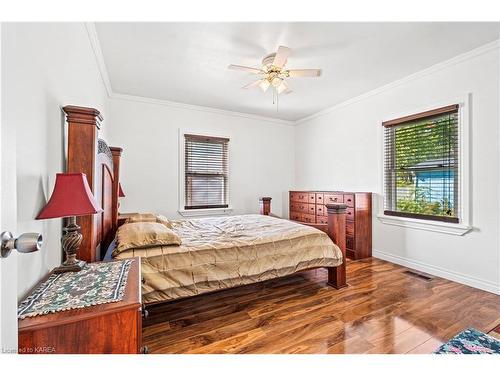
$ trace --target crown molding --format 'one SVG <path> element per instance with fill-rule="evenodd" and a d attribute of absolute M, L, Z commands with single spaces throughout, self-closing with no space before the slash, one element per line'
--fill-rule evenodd
<path fill-rule="evenodd" d="M 105 63 L 105 62 L 94 22 L 86 22 L 85 25 L 98 67 L 108 98 L 116 100 L 124 100 L 166 106 L 173 108 L 186 110 L 207 112 L 220 115 L 244 118 L 275 123 L 278 124 L 291 126 L 295 125 L 295 121 L 286 120 L 270 117 L 234 111 L 220 109 L 218 108 L 194 105 L 154 98 L 125 94 L 117 93 L 113 91 Z"/>
<path fill-rule="evenodd" d="M 296 125 L 300 124 L 336 111 L 340 109 L 379 94 L 428 75 L 433 74 L 441 70 L 482 55 L 496 49 L 500 49 L 500 39 L 494 41 L 439 63 L 435 64 L 430 67 L 412 74 L 405 77 L 362 94 L 330 107 L 324 109 L 311 115 L 295 121 Z"/>
<path fill-rule="evenodd" d="M 108 98 L 116 100 L 123 100 L 146 103 L 148 104 L 161 105 L 177 109 L 195 111 L 200 111 L 215 114 L 227 116 L 237 117 L 270 122 L 283 125 L 291 126 L 296 125 L 294 121 L 280 119 L 252 114 L 240 112 L 225 110 L 212 107 L 208 107 L 164 100 L 126 94 L 120 94 L 112 92 L 114 93 Z"/>
<path fill-rule="evenodd" d="M 86 22 L 85 25 L 89 39 L 98 67 L 99 72 L 108 97 L 111 97 L 113 93 L 112 87 L 104 60 L 97 33 L 94 22 Z"/>

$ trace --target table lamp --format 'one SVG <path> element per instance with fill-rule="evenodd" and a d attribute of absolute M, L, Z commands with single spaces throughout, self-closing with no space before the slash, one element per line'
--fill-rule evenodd
<path fill-rule="evenodd" d="M 61 240 L 62 246 L 66 254 L 66 259 L 63 264 L 55 269 L 53 273 L 76 272 L 80 271 L 84 267 L 86 262 L 76 258 L 76 255 L 82 241 L 83 235 L 79 232 L 81 227 L 76 224 L 76 216 L 82 216 L 95 214 L 103 211 L 95 199 L 87 182 L 86 174 L 82 173 L 57 173 L 54 190 L 49 200 L 46 205 L 35 219 L 68 218 L 67 224 L 63 229 L 63 235 Z"/>

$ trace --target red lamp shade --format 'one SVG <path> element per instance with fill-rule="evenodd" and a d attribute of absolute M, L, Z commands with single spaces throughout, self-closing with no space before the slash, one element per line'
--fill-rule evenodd
<path fill-rule="evenodd" d="M 119 183 L 119 193 L 118 195 L 121 199 L 121 197 L 125 197 L 125 195 L 122 188 L 121 183 Z"/>
<path fill-rule="evenodd" d="M 86 174 L 82 173 L 57 173 L 54 190 L 47 204 L 38 215 L 35 219 L 46 219 L 90 215 L 104 211 L 95 199 L 87 182 Z"/>

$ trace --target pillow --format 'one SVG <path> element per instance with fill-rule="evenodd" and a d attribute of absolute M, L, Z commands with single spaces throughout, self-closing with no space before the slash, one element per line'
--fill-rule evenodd
<path fill-rule="evenodd" d="M 170 229 L 163 224 L 152 222 L 139 222 L 135 223 L 127 223 L 119 227 L 116 234 L 117 246 L 112 255 L 116 255 L 128 249 L 135 248 L 143 248 L 166 245 L 180 245 L 181 241 L 180 237 Z"/>
<path fill-rule="evenodd" d="M 164 216 L 159 214 L 147 213 L 143 213 L 141 214 L 134 214 L 127 218 L 126 223 L 148 222 L 155 222 L 160 223 L 168 227 L 169 228 L 171 228 L 171 224 L 168 219 Z"/>

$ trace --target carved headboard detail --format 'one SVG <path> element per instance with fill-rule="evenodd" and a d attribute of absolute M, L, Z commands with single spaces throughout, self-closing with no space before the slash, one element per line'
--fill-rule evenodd
<path fill-rule="evenodd" d="M 113 222 L 112 224 L 113 215 L 112 211 L 113 207 L 113 184 L 114 178 L 113 157 L 110 149 L 104 140 L 98 138 L 98 147 L 96 163 L 96 181 L 94 195 L 103 208 L 103 212 L 95 216 L 96 224 L 96 228 L 97 244 L 101 243 L 98 253 L 98 260 L 101 260 L 107 248 L 113 239 L 114 232 L 112 234 Z"/>
<path fill-rule="evenodd" d="M 97 137 L 103 119 L 99 111 L 93 108 L 70 106 L 62 108 L 67 116 L 68 131 L 67 150 L 67 172 L 82 172 L 86 174 L 88 182 L 96 199 L 103 209 L 102 213 L 77 218 L 83 235 L 83 240 L 77 258 L 90 262 L 101 260 L 107 248 L 113 239 L 116 231 L 118 214 L 119 163 L 122 149 L 109 147 L 104 140 Z"/>

